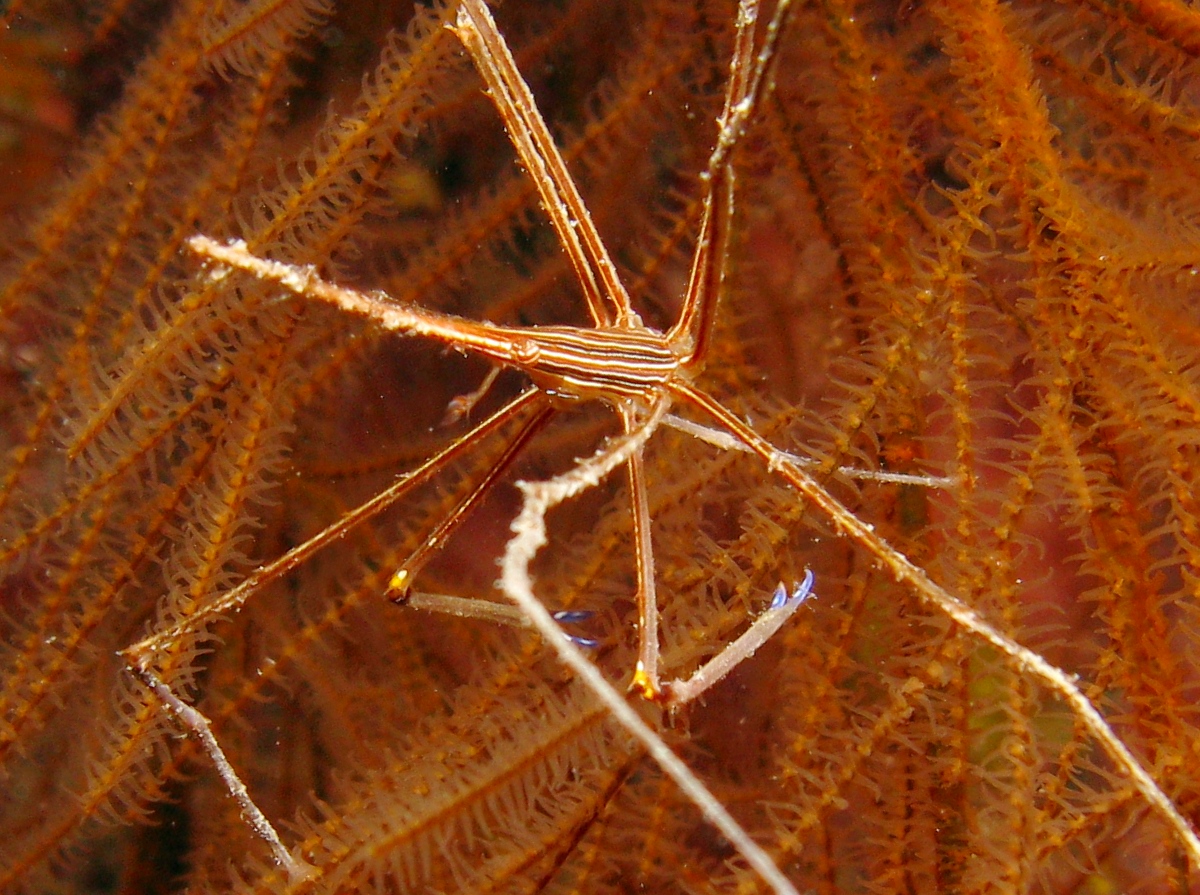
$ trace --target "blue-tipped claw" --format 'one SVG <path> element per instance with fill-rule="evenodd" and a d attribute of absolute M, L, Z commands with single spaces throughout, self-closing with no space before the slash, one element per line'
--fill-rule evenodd
<path fill-rule="evenodd" d="M 561 624 L 576 624 L 588 621 L 596 614 L 589 610 L 561 610 L 552 613 L 552 617 Z M 596 649 L 600 644 L 601 640 L 566 633 L 567 638 L 579 647 L 586 649 Z"/>
<path fill-rule="evenodd" d="M 783 583 L 779 583 L 773 595 L 769 610 L 781 609 L 790 604 L 798 605 L 816 595 L 811 594 L 815 579 L 814 573 L 810 569 L 806 569 L 804 578 L 801 582 L 795 583 L 790 597 Z"/>

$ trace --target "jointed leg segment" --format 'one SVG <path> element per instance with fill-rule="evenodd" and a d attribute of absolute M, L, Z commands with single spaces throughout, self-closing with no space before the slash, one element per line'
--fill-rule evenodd
<path fill-rule="evenodd" d="M 393 303 L 321 281 L 313 271 L 258 258 L 239 245 L 222 246 L 202 237 L 191 240 L 192 249 L 214 261 L 281 284 L 305 298 L 324 301 L 372 319 L 385 328 L 432 338 L 525 371 L 537 383 L 578 397 L 603 399 L 618 411 L 624 435 L 566 473 L 545 483 L 518 483 L 526 497 L 503 559 L 501 588 L 564 660 L 777 892 L 795 892 L 788 880 L 577 648 L 533 594 L 528 564 L 546 540 L 545 515 L 551 507 L 594 485 L 623 463 L 627 467 L 636 571 L 640 645 L 632 688 L 673 708 L 696 698 L 771 637 L 812 593 L 812 573 L 789 592 L 785 588 L 749 628 L 686 681 L 660 682 L 658 666 L 657 606 L 651 524 L 642 450 L 674 403 L 687 405 L 714 423 L 826 515 L 840 531 L 867 550 L 927 602 L 1002 651 L 1064 698 L 1151 804 L 1173 825 L 1195 859 L 1200 860 L 1200 839 L 1067 675 L 998 631 L 858 520 L 803 469 L 691 381 L 706 357 L 722 278 L 733 207 L 734 175 L 730 159 L 768 84 L 766 76 L 789 4 L 782 0 L 755 54 L 757 0 L 740 0 L 728 85 L 715 148 L 701 177 L 705 187 L 700 229 L 679 321 L 664 334 L 643 326 L 525 84 L 483 0 L 462 0 L 453 28 L 475 61 L 580 281 L 595 329 L 560 327 L 509 328 L 475 323 Z M 510 420 L 527 404 L 543 404 L 484 476 L 393 578 L 393 589 L 406 592 L 419 568 L 494 484 L 552 411 L 533 389 L 412 474 L 424 477 L 450 460 L 455 450 Z M 258 573 L 200 614 L 203 619 L 238 607 L 263 580 L 290 569 L 317 548 L 305 545 Z M 126 652 L 145 679 L 152 650 L 181 633 L 177 627 L 141 642 Z M 376 511 L 381 496 L 319 537 L 319 546 Z M 393 488 L 412 487 L 408 478 Z M 399 495 L 389 488 L 387 503 Z"/>
<path fill-rule="evenodd" d="M 776 631 L 810 591 L 811 579 L 789 599 L 777 600 L 741 637 L 686 682 L 659 683 L 657 605 L 649 505 L 641 450 L 670 406 L 674 394 L 667 385 L 675 377 L 691 376 L 704 360 L 721 281 L 734 190 L 729 155 L 753 111 L 770 53 L 753 58 L 756 0 L 741 0 L 734 54 L 717 147 L 702 178 L 705 185 L 701 227 L 680 319 L 667 335 L 643 327 L 532 98 L 483 0 L 462 0 L 454 28 L 483 77 L 576 272 L 597 329 L 508 330 L 397 305 L 321 281 L 313 271 L 254 257 L 242 244 L 219 245 L 200 236 L 190 242 L 192 249 L 223 265 L 244 269 L 264 280 L 275 280 L 305 298 L 322 300 L 375 320 L 385 328 L 434 338 L 528 371 L 535 381 L 609 401 L 618 411 L 625 437 L 561 478 L 563 496 L 596 484 L 603 468 L 627 465 L 637 568 L 640 648 L 633 688 L 675 707 L 696 697 Z M 531 540 L 518 532 L 510 543 L 505 590 L 564 658 L 680 784 L 777 892 L 795 892 L 774 864 L 588 662 L 528 590 L 515 589 L 510 580 Z M 416 572 L 493 485 L 550 412 L 543 405 L 483 477 L 394 576 L 392 588 L 406 594 Z M 292 567 L 350 526 L 339 524 L 261 571 L 189 622 L 189 626 L 240 605 L 257 586 Z M 148 659 L 157 644 L 181 633 L 172 628 L 126 651 L 143 680 L 152 675 Z M 387 493 L 387 502 L 451 458 L 447 451 Z M 512 416 L 523 397 L 455 444 L 467 444 Z M 219 765 L 232 770 L 201 724 L 191 728 Z M 386 504 L 378 499 L 348 517 L 350 525 L 363 520 Z M 776 35 L 788 2 L 780 3 L 769 34 Z M 279 839 L 267 824 L 264 835 L 280 853 Z"/>

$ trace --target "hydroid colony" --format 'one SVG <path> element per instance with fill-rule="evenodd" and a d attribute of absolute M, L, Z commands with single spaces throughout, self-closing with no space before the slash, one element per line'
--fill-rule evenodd
<path fill-rule="evenodd" d="M 274 866 L 203 758 L 114 654 L 148 632 L 184 618 L 465 431 L 437 426 L 450 401 L 481 383 L 484 366 L 409 340 L 396 343 L 331 310 L 280 299 L 272 288 L 213 289 L 180 247 L 195 232 L 252 239 L 271 258 L 319 266 L 325 277 L 473 318 L 516 324 L 584 322 L 569 270 L 440 7 L 394 14 L 352 5 L 179 3 L 152 19 L 141 6 L 97 10 L 93 28 L 132 59 L 122 94 L 94 125 L 63 180 L 9 237 L 4 282 L 3 685 L 0 748 L 6 783 L 0 889 L 282 888 Z M 776 443 L 819 461 L 826 485 L 938 582 L 1018 640 L 1070 671 L 1184 816 L 1196 818 L 1196 446 L 1193 54 L 1200 43 L 1190 11 L 1154 6 L 805 4 L 793 11 L 773 94 L 738 153 L 738 206 L 719 327 L 704 384 Z M 801 889 L 1075 889 L 1089 880 L 1155 891 L 1196 885 L 1183 845 L 1055 694 L 920 602 L 747 457 L 662 432 L 646 453 L 667 669 L 684 674 L 742 631 L 780 580 L 814 569 L 821 597 L 781 637 L 663 734 Z M 178 640 L 161 664 L 174 690 L 199 704 L 263 810 L 325 875 L 326 889 L 723 890 L 757 886 L 673 788 L 527 633 L 395 608 L 384 597 L 389 576 L 489 463 L 500 442 L 480 440 L 447 476 L 293 571 L 208 635 Z M 510 3 L 497 14 L 629 288 L 659 328 L 675 319 L 732 38 L 732 3 Z M 636 645 L 627 501 L 616 486 L 550 516 L 553 543 L 536 562 L 537 592 L 554 607 L 592 609 L 597 661 L 612 681 L 625 682 Z M 427 590 L 488 596 L 518 501 L 504 484 L 428 572 Z M 568 468 L 613 429 L 603 412 L 570 416 L 531 446 L 511 478 L 544 479 Z M 839 466 L 944 475 L 951 487 L 853 481 L 828 472 Z M 517 393 L 520 379 L 503 375 L 476 414 Z M 10 5 L 11 24 L 63 11 Z"/>

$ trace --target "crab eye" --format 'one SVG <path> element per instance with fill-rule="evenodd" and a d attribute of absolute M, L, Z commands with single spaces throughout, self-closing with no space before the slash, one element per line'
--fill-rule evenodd
<path fill-rule="evenodd" d="M 524 365 L 531 365 L 537 362 L 541 355 L 541 348 L 536 342 L 530 339 L 520 339 L 513 342 L 512 346 L 514 362 Z"/>

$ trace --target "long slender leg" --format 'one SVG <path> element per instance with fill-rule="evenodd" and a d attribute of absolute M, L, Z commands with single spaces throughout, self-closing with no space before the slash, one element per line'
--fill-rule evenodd
<path fill-rule="evenodd" d="M 658 611 L 649 507 L 642 452 L 640 448 L 631 454 L 626 464 L 632 505 L 633 530 L 637 577 L 637 602 L 639 618 L 639 655 L 630 690 L 652 700 L 658 699 L 660 692 L 658 665 L 659 652 L 658 633 Z M 630 435 L 637 429 L 637 418 L 630 408 L 621 408 L 626 435 Z"/>
<path fill-rule="evenodd" d="M 705 197 L 700 229 L 680 317 L 666 337 L 669 344 L 687 346 L 682 354 L 683 363 L 688 366 L 702 363 L 705 358 L 724 277 L 731 221 L 733 212 L 734 176 L 732 168 L 726 167 L 718 170 L 710 182 L 709 192 Z"/>
<path fill-rule="evenodd" d="M 485 475 L 436 530 L 439 544 L 483 496 L 553 412 L 540 391 L 528 390 L 396 483 L 321 532 L 249 576 L 240 585 L 174 627 L 159 632 L 122 651 L 132 671 L 202 746 L 253 830 L 269 845 L 277 863 L 285 869 L 294 883 L 310 875 L 312 868 L 287 850 L 273 825 L 256 805 L 211 730 L 210 722 L 201 712 L 178 697 L 154 671 L 155 653 L 215 616 L 239 607 L 260 587 L 286 573 L 355 526 L 382 511 L 454 459 L 478 438 L 493 433 L 532 404 L 541 406 L 509 442 Z M 427 557 L 429 550 L 419 550 L 414 556 Z M 404 569 L 412 569 L 411 561 Z"/>
<path fill-rule="evenodd" d="M 912 485 L 932 489 L 949 489 L 957 483 L 953 477 L 922 474 L 897 473 L 846 466 L 838 466 L 835 472 L 850 479 Z M 752 449 L 725 430 L 702 425 L 669 413 L 663 420 L 663 424 L 723 450 L 753 453 Z M 784 460 L 808 468 L 816 468 L 820 464 L 814 459 L 776 449 L 776 453 Z"/>
<path fill-rule="evenodd" d="M 389 584 L 389 589 L 394 592 L 398 601 L 403 601 L 416 575 L 436 552 L 441 549 L 454 531 L 486 495 L 532 438 L 549 420 L 555 409 L 546 403 L 522 428 L 518 435 L 509 442 L 504 451 L 492 464 L 485 476 L 478 481 L 471 490 L 441 521 L 423 540 L 420 547 L 410 555 L 393 576 Z"/>
<path fill-rule="evenodd" d="M 767 87 L 766 73 L 773 59 L 791 0 L 781 0 L 769 25 L 764 43 L 757 57 L 753 55 L 754 25 L 757 19 L 757 0 L 742 0 L 739 7 L 739 19 L 717 144 L 701 177 L 707 188 L 698 237 L 680 318 L 667 335 L 668 342 L 674 345 L 686 345 L 685 364 L 699 364 L 704 359 L 724 275 L 731 221 L 733 213 L 735 178 L 730 158 Z"/>
<path fill-rule="evenodd" d="M 778 587 L 769 606 L 742 635 L 725 647 L 687 679 L 664 682 L 662 686 L 663 699 L 669 708 L 675 709 L 695 699 L 721 680 L 739 664 L 749 658 L 776 633 L 798 608 L 813 595 L 814 574 L 808 570 L 803 581 L 796 584 L 790 594 L 781 582 Z"/>
<path fill-rule="evenodd" d="M 545 516 L 554 506 L 595 485 L 620 464 L 639 452 L 662 420 L 670 401 L 660 400 L 633 431 L 549 482 L 518 482 L 525 496 L 524 506 L 513 524 L 514 537 L 509 540 L 501 566 L 501 587 L 551 645 L 560 658 L 599 699 L 622 728 L 639 741 L 655 761 L 724 836 L 777 895 L 797 895 L 797 891 L 772 860 L 682 760 L 664 742 L 569 639 L 533 592 L 529 566 L 539 549 L 547 542 Z"/>
<path fill-rule="evenodd" d="M 594 226 L 589 213 L 549 132 L 527 85 L 517 69 L 506 42 L 499 33 L 489 10 L 483 0 L 462 0 L 454 30 L 472 57 L 507 128 L 515 149 L 537 188 L 556 232 L 575 270 L 594 322 L 598 325 L 610 325 L 613 321 L 604 303 L 606 297 L 615 306 L 617 326 L 636 319 L 629 297 L 617 274 L 616 269 Z"/>
<path fill-rule="evenodd" d="M 213 763 L 231 796 L 238 804 L 243 816 L 257 835 L 267 843 L 277 864 L 284 868 L 292 884 L 297 885 L 312 875 L 313 867 L 303 860 L 292 855 L 283 843 L 274 827 L 251 798 L 245 785 L 228 759 L 212 731 L 208 720 L 199 710 L 180 699 L 160 678 L 147 668 L 134 668 L 134 673 L 157 697 L 198 742 Z"/>
<path fill-rule="evenodd" d="M 710 180 L 719 169 L 726 165 L 768 86 L 767 71 L 774 59 L 792 0 L 780 0 L 768 25 L 766 34 L 758 53 L 754 55 L 754 31 L 758 16 L 758 0 L 742 0 L 739 4 L 738 23 L 724 107 L 720 120 L 718 139 L 703 177 Z"/>
<path fill-rule="evenodd" d="M 871 526 L 849 511 L 812 476 L 709 395 L 685 382 L 672 382 L 669 388 L 677 397 L 709 415 L 763 459 L 772 473 L 777 474 L 826 515 L 835 527 L 885 565 L 898 583 L 907 584 L 920 599 L 1001 651 L 1030 675 L 1035 677 L 1064 699 L 1089 731 L 1132 782 L 1137 790 L 1178 835 L 1193 861 L 1200 863 L 1200 836 L 1079 687 L 1073 677 L 996 628 L 972 608 L 932 580 L 926 572 L 878 535 Z"/>
<path fill-rule="evenodd" d="M 478 438 L 494 433 L 532 404 L 542 403 L 546 398 L 538 390 L 532 389 L 525 392 L 412 471 L 401 476 L 395 483 L 311 538 L 249 575 L 237 586 L 198 610 L 179 624 L 159 631 L 123 650 L 122 654 L 133 667 L 145 669 L 152 665 L 155 652 L 160 649 L 166 650 L 182 636 L 220 615 L 239 608 L 258 589 L 294 569 L 315 553 L 359 524 L 388 508 L 413 488 L 419 485 L 475 444 Z M 520 432 L 515 440 L 523 438 Z"/>
<path fill-rule="evenodd" d="M 467 598 L 435 593 L 412 592 L 403 605 L 416 609 L 439 613 L 461 618 L 517 627 L 532 628 L 533 624 L 517 606 L 483 599 Z M 570 625 L 590 619 L 593 613 L 587 610 L 560 610 L 552 613 L 552 619 L 565 625 Z M 575 634 L 566 634 L 569 640 L 578 646 L 591 649 L 600 645 L 600 640 Z"/>

